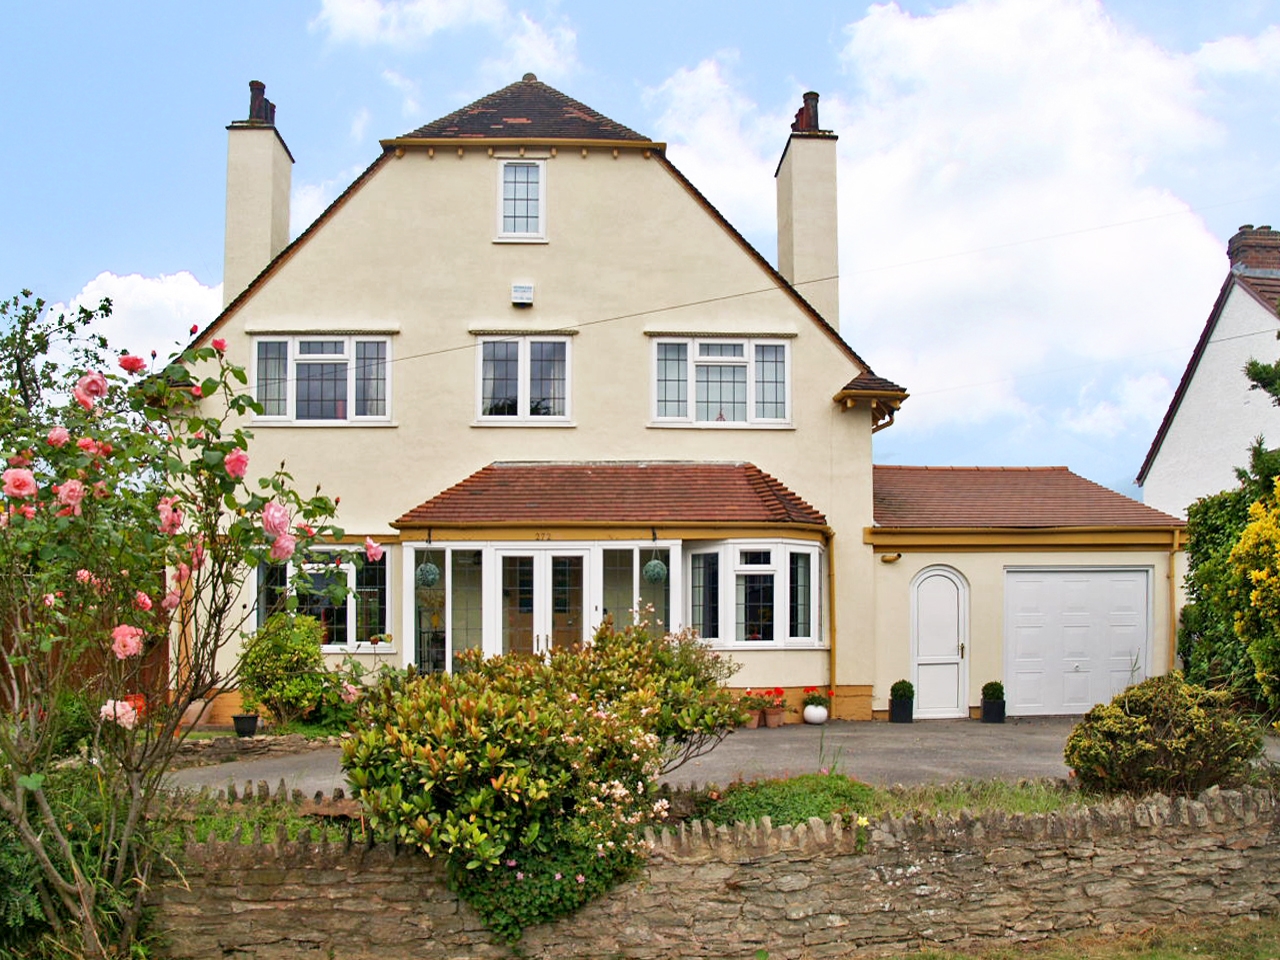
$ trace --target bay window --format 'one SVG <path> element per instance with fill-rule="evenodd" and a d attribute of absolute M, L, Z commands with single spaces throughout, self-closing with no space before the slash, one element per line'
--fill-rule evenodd
<path fill-rule="evenodd" d="M 821 640 L 817 624 L 820 598 L 817 574 L 821 550 L 815 545 L 777 541 L 734 541 L 688 546 L 688 593 L 689 623 L 704 639 L 741 645 L 814 644 Z M 721 603 L 721 597 L 732 597 L 732 604 Z"/>

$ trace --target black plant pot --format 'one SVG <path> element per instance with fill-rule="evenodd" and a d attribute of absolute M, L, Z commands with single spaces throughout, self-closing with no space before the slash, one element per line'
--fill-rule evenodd
<path fill-rule="evenodd" d="M 240 737 L 250 737 L 256 734 L 259 722 L 259 716 L 255 714 L 249 715 L 232 715 L 233 722 L 236 735 Z"/>
<path fill-rule="evenodd" d="M 986 723 L 1003 723 L 1005 719 L 1005 712 L 1006 702 L 1003 700 L 989 700 L 983 699 L 981 702 L 981 722 Z"/>
<path fill-rule="evenodd" d="M 889 721 L 892 723 L 909 723 L 913 722 L 913 700 L 908 700 L 890 699 L 889 704 Z"/>

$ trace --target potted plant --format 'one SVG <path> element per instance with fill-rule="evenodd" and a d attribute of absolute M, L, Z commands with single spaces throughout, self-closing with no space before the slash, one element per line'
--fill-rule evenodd
<path fill-rule="evenodd" d="M 834 694 L 834 690 L 824 690 L 816 686 L 804 687 L 803 704 L 803 718 L 805 723 L 814 724 L 822 724 L 826 722 L 829 716 L 829 708 Z"/>
<path fill-rule="evenodd" d="M 1005 700 L 1003 684 L 999 681 L 991 681 L 984 684 L 981 691 L 981 723 L 1003 723 L 1005 718 Z"/>
<path fill-rule="evenodd" d="M 749 729 L 756 729 L 760 724 L 762 717 L 762 713 L 770 701 L 765 691 L 754 690 L 749 687 L 739 699 L 738 704 L 739 708 L 748 716 L 744 725 Z"/>
<path fill-rule="evenodd" d="M 914 686 L 909 680 L 901 679 L 891 684 L 890 695 L 890 723 L 911 723 L 913 719 Z"/>
<path fill-rule="evenodd" d="M 764 692 L 767 701 L 764 710 L 765 726 L 771 728 L 782 726 L 785 698 L 785 691 L 780 687 Z"/>
<path fill-rule="evenodd" d="M 233 724 L 235 732 L 238 737 L 251 737 L 256 735 L 260 717 L 257 713 L 251 714 L 237 714 L 232 716 Z"/>

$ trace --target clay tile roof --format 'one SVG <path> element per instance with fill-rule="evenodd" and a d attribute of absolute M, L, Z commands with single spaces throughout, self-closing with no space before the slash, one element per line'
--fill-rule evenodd
<path fill-rule="evenodd" d="M 404 514 L 393 525 L 398 527 L 515 522 L 608 522 L 648 524 L 686 522 L 825 524 L 825 517 L 771 476 L 749 463 L 623 462 L 553 463 L 499 462 L 488 465 L 456 485 Z"/>
<path fill-rule="evenodd" d="M 530 73 L 525 78 L 486 96 L 456 111 L 406 134 L 405 138 L 508 138 L 512 137 L 634 141 L 648 142 L 648 138 L 610 119 L 538 80 Z"/>
<path fill-rule="evenodd" d="M 875 523 L 885 527 L 992 528 L 1126 527 L 1181 527 L 1184 522 L 1070 472 L 1066 467 L 932 467 L 876 465 L 873 469 Z"/>
<path fill-rule="evenodd" d="M 906 389 L 885 378 L 877 376 L 869 372 L 864 372 L 852 380 L 844 387 L 842 391 L 871 392 L 880 392 L 906 395 Z"/>

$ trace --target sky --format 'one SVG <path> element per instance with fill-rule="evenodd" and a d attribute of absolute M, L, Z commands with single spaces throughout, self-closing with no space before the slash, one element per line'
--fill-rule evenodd
<path fill-rule="evenodd" d="M 776 262 L 774 170 L 805 89 L 819 91 L 821 125 L 838 133 L 841 333 L 873 369 L 911 392 L 893 426 L 874 437 L 878 463 L 1061 465 L 1127 494 L 1228 270 L 1225 243 L 1241 224 L 1280 223 L 1280 1 L 1070 0 L 765 4 L 753 0 L 611 4 L 578 0 L 297 0 L 267 3 L 67 2 L 8 4 L 1 13 L 0 118 L 8 140 L 0 156 L 0 298 L 28 288 L 58 307 L 113 299 L 112 345 L 163 354 L 220 309 L 227 123 L 247 116 L 249 79 L 263 80 L 293 157 L 292 231 L 295 236 L 381 151 L 377 141 L 403 134 L 529 73 L 668 147 L 668 156 L 771 262 Z M 1271 331 L 1258 332 L 1259 357 L 1280 355 Z"/>

